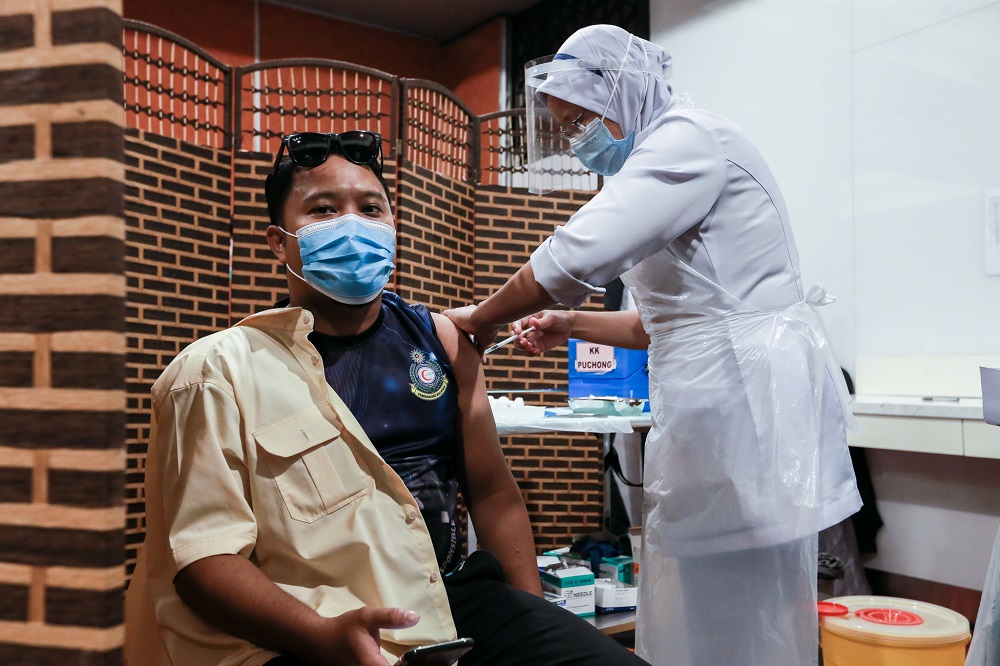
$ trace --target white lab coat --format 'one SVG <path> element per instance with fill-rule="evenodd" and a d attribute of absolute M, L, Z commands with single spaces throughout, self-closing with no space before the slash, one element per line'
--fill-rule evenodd
<path fill-rule="evenodd" d="M 861 507 L 845 438 L 846 389 L 813 306 L 823 303 L 821 291 L 805 296 L 786 208 L 773 176 L 749 139 L 729 121 L 702 110 L 673 108 L 636 135 L 636 145 L 621 171 L 606 182 L 604 188 L 531 256 L 535 278 L 557 301 L 576 307 L 598 286 L 620 275 L 637 301 L 642 322 L 649 336 L 652 427 L 646 446 L 643 537 L 637 653 L 653 664 L 808 664 L 816 662 L 816 548 L 816 532 L 847 517 Z"/>

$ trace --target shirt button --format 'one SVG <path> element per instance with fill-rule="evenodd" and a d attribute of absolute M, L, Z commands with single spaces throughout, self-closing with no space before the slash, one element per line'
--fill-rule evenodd
<path fill-rule="evenodd" d="M 431 574 L 429 578 L 431 583 L 433 583 L 437 582 L 438 578 L 438 574 L 439 573 L 435 572 Z"/>
<path fill-rule="evenodd" d="M 309 314 L 305 314 L 302 319 L 303 323 L 307 325 L 311 324 L 312 319 L 310 315 Z"/>
<path fill-rule="evenodd" d="M 314 355 L 311 356 L 311 361 L 314 365 L 318 364 L 319 360 L 318 356 Z"/>
<path fill-rule="evenodd" d="M 406 523 L 409 524 L 416 520 L 417 514 L 415 510 L 409 509 L 406 513 Z"/>

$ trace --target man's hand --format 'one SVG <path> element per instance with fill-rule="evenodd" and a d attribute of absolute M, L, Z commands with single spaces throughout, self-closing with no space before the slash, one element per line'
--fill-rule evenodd
<path fill-rule="evenodd" d="M 309 633 L 312 639 L 303 651 L 303 657 L 316 666 L 389 666 L 380 650 L 380 629 L 412 627 L 420 618 L 416 612 L 395 608 L 378 608 L 364 607 L 333 618 L 320 618 L 315 626 Z"/>
<path fill-rule="evenodd" d="M 546 351 L 564 344 L 573 334 L 573 311 L 547 310 L 514 323 L 512 333 L 520 336 L 517 341 L 519 347 L 532 356 L 538 356 Z M 534 331 L 523 332 L 530 327 L 534 327 Z"/>
<path fill-rule="evenodd" d="M 479 326 L 473 320 L 477 306 L 471 305 L 455 309 L 447 310 L 443 312 L 455 325 L 459 329 L 467 334 L 472 336 L 474 344 L 481 358 L 485 362 L 484 351 L 492 344 L 501 328 L 500 326 Z"/>

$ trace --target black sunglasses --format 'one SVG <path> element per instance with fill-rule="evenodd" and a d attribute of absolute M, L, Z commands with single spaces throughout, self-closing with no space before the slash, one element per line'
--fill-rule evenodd
<path fill-rule="evenodd" d="M 379 133 L 360 130 L 338 133 L 305 132 L 288 135 L 283 137 L 272 171 L 276 172 L 286 148 L 292 161 L 297 165 L 306 168 L 317 167 L 325 162 L 332 151 L 342 155 L 352 163 L 370 166 L 381 174 L 383 165 L 382 138 Z"/>

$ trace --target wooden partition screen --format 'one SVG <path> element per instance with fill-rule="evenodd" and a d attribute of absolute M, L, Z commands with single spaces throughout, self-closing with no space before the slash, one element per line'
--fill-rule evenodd
<path fill-rule="evenodd" d="M 526 260 L 532 248 L 594 193 L 586 192 L 540 197 L 523 190 L 524 110 L 475 117 L 453 93 L 432 82 L 409 79 L 339 61 L 308 59 L 284 60 L 231 69 L 193 44 L 152 26 L 126 21 L 123 51 L 125 58 L 127 270 L 128 344 L 128 500 L 127 561 L 130 573 L 144 530 L 143 474 L 149 422 L 149 387 L 168 362 L 189 342 L 270 306 L 286 292 L 285 276 L 263 240 L 268 220 L 262 188 L 282 136 L 297 131 L 337 132 L 363 128 L 382 134 L 385 169 L 397 225 L 397 266 L 391 287 L 408 300 L 420 301 L 437 311 L 481 300 Z M 537 436 L 504 438 L 505 454 L 529 506 L 539 549 L 565 545 L 577 536 L 600 528 L 603 486 L 600 442 L 592 437 Z M 530 362 L 507 351 L 494 357 L 486 369 L 491 388 L 501 390 L 566 386 L 565 353 Z"/>

